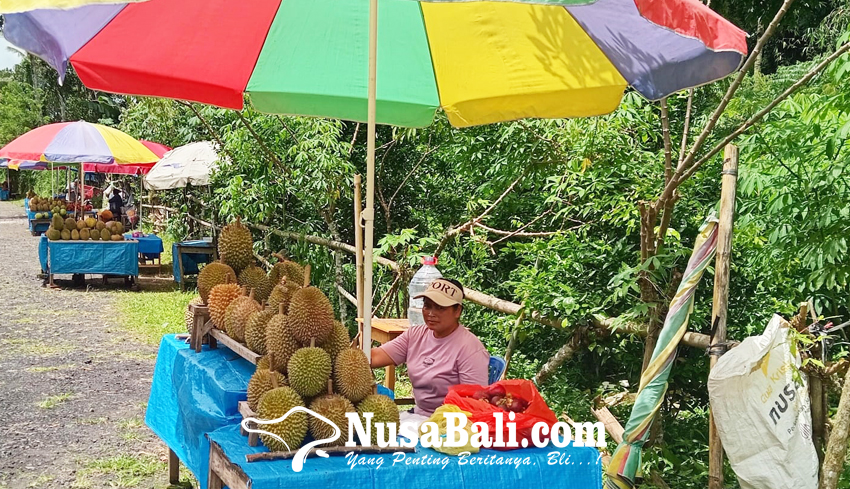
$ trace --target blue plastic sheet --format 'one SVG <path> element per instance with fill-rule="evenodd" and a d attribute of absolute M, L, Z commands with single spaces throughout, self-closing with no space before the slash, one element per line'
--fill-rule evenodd
<path fill-rule="evenodd" d="M 10 191 L 8 190 L 4 190 L 0 189 L 0 201 L 8 201 L 10 198 Z"/>
<path fill-rule="evenodd" d="M 482 450 L 477 454 L 462 458 L 445 455 L 430 449 L 417 447 L 416 453 L 371 455 L 361 455 L 357 458 L 370 462 L 362 465 L 350 463 L 351 459 L 344 456 L 334 456 L 327 458 L 307 458 L 301 472 L 293 472 L 290 460 L 246 462 L 246 454 L 268 451 L 261 444 L 256 447 L 248 446 L 245 437 L 241 436 L 238 425 L 223 427 L 207 436 L 219 445 L 230 461 L 239 466 L 251 480 L 253 489 L 289 489 L 309 487 L 328 487 L 398 489 L 422 488 L 461 489 L 476 489 L 496 483 L 497 487 L 580 489 L 599 489 L 602 484 L 602 468 L 598 450 L 589 447 L 531 448 L 509 451 Z"/>
<path fill-rule="evenodd" d="M 205 253 L 190 253 L 184 251 L 182 254 L 183 272 L 189 275 L 199 273 L 199 264 L 208 263 L 214 258 L 209 254 Z M 183 279 L 178 259 L 178 243 L 172 243 L 173 270 L 174 282 L 181 283 Z M 192 241 L 186 241 L 179 243 L 183 247 L 189 247 L 193 246 L 202 247 L 207 247 L 211 245 L 210 241 L 200 240 L 194 240 Z"/>
<path fill-rule="evenodd" d="M 97 274 L 138 276 L 138 243 L 134 241 L 107 242 L 101 241 L 49 241 L 46 236 L 42 236 L 39 246 L 39 258 L 43 270 L 53 274 Z"/>
<path fill-rule="evenodd" d="M 162 239 L 155 235 L 149 235 L 138 237 L 133 237 L 131 233 L 125 233 L 124 236 L 126 240 L 135 240 L 139 242 L 139 246 L 138 250 L 140 254 L 142 254 L 149 259 L 159 257 L 164 250 Z"/>
<path fill-rule="evenodd" d="M 364 455 L 368 459 L 383 459 L 381 468 L 366 466 L 349 467 L 344 457 L 308 458 L 301 473 L 291 471 L 291 460 L 245 463 L 245 454 L 267 451 L 262 445 L 250 447 L 238 428 L 241 419 L 236 410 L 239 401 L 246 399 L 247 384 L 256 367 L 223 347 L 196 353 L 184 342 L 169 334 L 162 339 L 157 359 L 145 422 L 177 455 L 197 477 L 201 488 L 207 488 L 209 439 L 220 445 L 229 459 L 241 467 L 250 478 L 254 489 L 273 489 L 313 487 L 329 487 L 399 489 L 438 487 L 449 489 L 477 489 L 488 481 L 498 481 L 500 486 L 515 486 L 528 488 L 557 487 L 564 489 L 600 489 L 602 477 L 598 451 L 593 448 L 532 448 L 503 452 L 484 450 L 466 460 L 485 461 L 494 457 L 517 459 L 529 458 L 530 465 L 460 464 L 458 458 L 445 456 L 429 449 L 418 448 L 417 453 L 407 454 L 405 459 L 449 460 L 447 465 L 419 465 L 403 462 L 393 463 L 397 455 Z"/>
<path fill-rule="evenodd" d="M 225 426 L 236 425 L 242 420 L 237 410 L 238 402 L 247 399 L 247 384 L 256 367 L 223 346 L 212 351 L 205 345 L 201 353 L 196 353 L 174 335 L 163 336 L 157 359 L 145 420 L 146 424 L 165 442 L 195 475 L 202 487 L 206 487 L 208 464 L 209 442 L 204 435 Z"/>

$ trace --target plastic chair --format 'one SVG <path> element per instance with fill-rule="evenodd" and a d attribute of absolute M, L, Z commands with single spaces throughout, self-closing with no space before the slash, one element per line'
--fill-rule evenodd
<path fill-rule="evenodd" d="M 488 384 L 492 384 L 498 381 L 501 377 L 505 370 L 506 366 L 506 362 L 503 358 L 495 356 L 490 356 L 488 368 L 489 372 L 488 377 Z"/>

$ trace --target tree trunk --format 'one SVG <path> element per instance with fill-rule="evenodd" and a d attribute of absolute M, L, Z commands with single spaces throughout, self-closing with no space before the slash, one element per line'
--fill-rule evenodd
<path fill-rule="evenodd" d="M 342 259 L 342 252 L 338 250 L 333 250 L 335 274 L 335 282 L 338 287 L 344 287 L 344 275 Z M 347 318 L 348 301 L 342 294 L 337 293 L 339 305 L 340 316 L 340 320 L 345 326 Z M 330 217 L 327 221 L 332 238 L 336 241 L 341 241 L 338 227 L 335 221 Z"/>
<path fill-rule="evenodd" d="M 840 475 L 843 470 L 848 444 L 848 435 L 850 435 L 850 370 L 847 371 L 837 411 L 833 420 L 833 428 L 829 438 L 820 479 L 820 489 L 836 489 Z"/>

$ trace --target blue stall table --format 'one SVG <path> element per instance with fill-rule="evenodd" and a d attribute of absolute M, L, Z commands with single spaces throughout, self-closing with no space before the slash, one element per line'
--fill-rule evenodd
<path fill-rule="evenodd" d="M 43 273 L 48 274 L 51 285 L 55 274 L 95 274 L 123 276 L 136 278 L 139 274 L 138 253 L 139 242 L 134 240 L 126 241 L 82 241 L 48 240 L 46 236 L 42 236 L 39 245 L 39 259 Z"/>
<path fill-rule="evenodd" d="M 201 488 L 216 487 L 217 475 L 210 472 L 210 453 L 219 453 L 227 462 L 241 469 L 244 484 L 229 488 L 250 487 L 257 489 L 291 489 L 307 487 L 336 487 L 396 489 L 409 489 L 413 487 L 439 487 L 447 489 L 469 489 L 493 482 L 499 487 L 586 489 L 600 489 L 602 484 L 602 467 L 598 450 L 588 447 L 532 448 L 510 451 L 482 450 L 477 454 L 461 459 L 418 446 L 415 453 L 397 454 L 364 454 L 359 457 L 371 460 L 371 464 L 349 467 L 350 458 L 339 456 L 327 458 L 308 458 L 302 471 L 297 473 L 291 469 L 291 460 L 246 462 L 246 454 L 268 451 L 264 446 L 250 447 L 246 438 L 240 434 L 238 402 L 247 398 L 247 384 L 256 367 L 225 347 L 209 350 L 205 344 L 200 354 L 188 347 L 188 339 L 182 340 L 174 335 L 167 335 L 162 339 L 155 369 L 145 422 L 195 475 Z"/>
<path fill-rule="evenodd" d="M 181 289 L 185 291 L 186 275 L 193 275 L 199 273 L 199 264 L 210 263 L 216 259 L 216 251 L 211 239 L 185 241 L 172 244 L 173 274 L 174 280 L 181 285 Z"/>
<path fill-rule="evenodd" d="M 8 190 L 0 189 L 0 201 L 6 201 L 10 200 L 10 191 Z"/>
<path fill-rule="evenodd" d="M 137 237 L 133 237 L 131 233 L 125 233 L 124 236 L 126 240 L 137 240 L 139 243 L 138 251 L 139 255 L 140 268 L 146 268 L 153 269 L 157 271 L 161 268 L 161 254 L 164 250 L 163 240 L 155 234 L 150 234 Z"/>

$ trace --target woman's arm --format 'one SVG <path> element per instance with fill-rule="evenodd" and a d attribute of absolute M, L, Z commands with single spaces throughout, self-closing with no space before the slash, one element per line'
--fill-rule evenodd
<path fill-rule="evenodd" d="M 379 348 L 371 348 L 371 368 L 380 368 L 392 365 L 396 365 L 395 364 L 392 359 L 382 348 L 378 347 Z"/>

